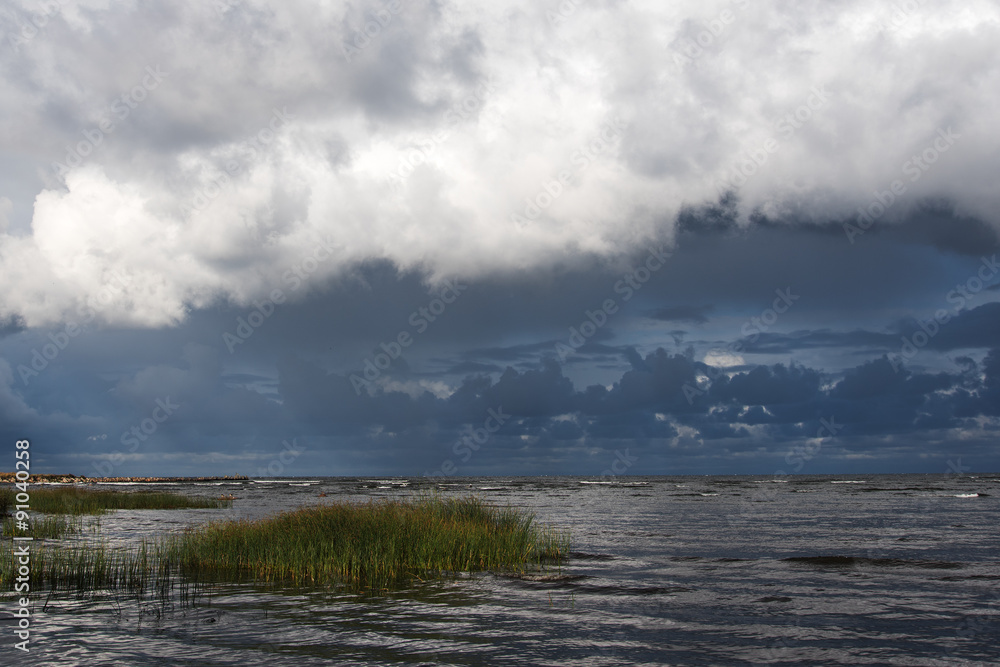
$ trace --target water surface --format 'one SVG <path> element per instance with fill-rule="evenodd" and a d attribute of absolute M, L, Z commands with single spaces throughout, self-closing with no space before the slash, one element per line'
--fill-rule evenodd
<path fill-rule="evenodd" d="M 299 506 L 346 499 L 403 498 L 433 490 L 446 495 L 476 494 L 490 501 L 530 509 L 541 521 L 571 532 L 573 556 L 558 569 L 528 581 L 490 572 L 416 585 L 381 598 L 361 598 L 341 592 L 233 585 L 215 586 L 193 600 L 143 601 L 103 591 L 82 599 L 70 594 L 36 595 L 30 655 L 15 652 L 10 639 L 0 650 L 0 664 L 51 665 L 752 665 L 1000 665 L 1000 476 L 896 475 L 888 476 L 747 476 L 579 478 L 325 478 L 170 485 L 170 490 L 208 496 L 235 494 L 234 507 L 226 510 L 122 511 L 101 517 L 101 535 L 118 543 L 224 517 L 256 518 Z M 2 631 L 11 638 L 9 618 Z"/>

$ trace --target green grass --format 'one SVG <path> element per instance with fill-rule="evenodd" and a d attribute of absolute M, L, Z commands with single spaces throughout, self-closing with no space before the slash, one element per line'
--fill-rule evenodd
<path fill-rule="evenodd" d="M 126 492 L 111 490 L 84 489 L 73 487 L 41 488 L 30 487 L 28 492 L 30 511 L 43 513 L 80 515 L 85 514 L 102 514 L 109 510 L 122 509 L 170 509 L 230 507 L 232 500 L 213 499 L 187 496 L 165 492 Z M 16 488 L 0 489 L 0 510 L 7 512 L 14 509 Z"/>
<path fill-rule="evenodd" d="M 29 580 L 32 591 L 65 589 L 81 592 L 92 592 L 103 589 L 138 593 L 142 593 L 169 588 L 171 581 L 169 563 L 158 561 L 146 542 L 131 548 L 111 547 L 103 544 L 91 545 L 84 547 L 53 547 L 31 542 Z M 18 566 L 13 557 L 0 559 L 0 579 L 9 590 L 13 590 Z"/>
<path fill-rule="evenodd" d="M 70 518 L 62 515 L 50 516 L 42 516 L 32 515 L 28 520 L 29 529 L 25 531 L 17 529 L 14 517 L 4 517 L 2 524 L 2 537 L 25 536 L 30 536 L 36 539 L 53 538 L 59 538 L 65 535 L 79 533 L 82 528 L 82 519 L 78 517 Z"/>
<path fill-rule="evenodd" d="M 256 521 L 226 521 L 202 526 L 125 549 L 103 545 L 63 548 L 33 546 L 31 560 L 31 585 L 86 590 L 104 588 L 129 591 L 168 590 L 174 575 L 189 581 L 289 583 L 310 586 L 343 584 L 355 590 L 374 593 L 405 585 L 413 580 L 479 570 L 523 571 L 527 568 L 560 561 L 569 548 L 568 537 L 535 525 L 532 515 L 516 509 L 493 507 L 475 498 L 449 500 L 424 498 L 410 501 L 382 501 L 359 504 L 342 503 L 303 508 Z M 0 559 L 0 584 L 9 590 L 15 576 L 13 560 Z"/>
<path fill-rule="evenodd" d="M 475 498 L 453 499 L 424 498 L 412 501 L 381 501 L 358 505 L 343 503 L 304 508 L 257 521 L 231 521 L 204 526 L 171 538 L 163 544 L 164 553 L 178 562 L 182 572 L 234 580 L 279 581 L 322 585 L 339 582 L 370 590 L 381 590 L 413 579 L 453 572 L 498 569 L 523 570 L 525 565 L 558 561 L 568 549 L 568 539 L 534 525 L 532 515 L 514 509 L 492 507 Z"/>

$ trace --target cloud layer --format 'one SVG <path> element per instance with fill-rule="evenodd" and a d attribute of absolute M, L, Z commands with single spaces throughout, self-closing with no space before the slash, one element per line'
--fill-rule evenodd
<path fill-rule="evenodd" d="M 227 302 L 249 304 L 279 289 L 295 300 L 375 259 L 420 272 L 432 282 L 453 276 L 477 278 L 602 259 L 613 261 L 649 243 L 672 243 L 682 211 L 716 202 L 728 188 L 737 196 L 733 219 L 744 226 L 755 214 L 800 226 L 856 221 L 858 207 L 872 211 L 875 225 L 893 225 L 929 202 L 946 202 L 957 216 L 1000 226 L 996 189 L 1000 64 L 993 54 L 1000 31 L 1000 11 L 994 2 L 815 2 L 792 9 L 784 2 L 568 3 L 441 4 L 424 2 L 317 5 L 267 2 L 181 3 L 165 8 L 66 0 L 41 15 L 34 3 L 8 4 L 1 14 L 3 189 L 0 195 L 0 319 L 38 327 L 93 314 L 108 323 L 146 327 L 174 326 L 196 310 Z M 665 319 L 702 316 L 693 310 L 660 313 Z"/>

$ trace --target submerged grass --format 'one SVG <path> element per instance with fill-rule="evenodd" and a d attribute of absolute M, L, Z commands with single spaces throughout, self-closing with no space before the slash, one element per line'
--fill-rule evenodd
<path fill-rule="evenodd" d="M 35 539 L 54 538 L 59 538 L 65 535 L 79 533 L 82 528 L 82 519 L 78 517 L 67 517 L 62 515 L 37 517 L 33 516 L 27 521 L 28 531 L 17 529 L 15 517 L 4 517 L 2 524 L 2 537 L 23 536 L 29 536 Z"/>
<path fill-rule="evenodd" d="M 82 547 L 57 547 L 33 544 L 31 548 L 28 580 L 31 590 L 75 590 L 81 592 L 91 592 L 103 589 L 139 593 L 144 593 L 170 586 L 172 578 L 168 563 L 158 559 L 148 543 L 142 542 L 138 547 L 126 548 L 101 544 Z M 12 590 L 16 576 L 24 577 L 23 572 L 18 572 L 19 565 L 13 557 L 0 559 L 0 579 Z"/>
<path fill-rule="evenodd" d="M 285 582 L 303 586 L 343 584 L 355 590 L 375 593 L 407 584 L 410 580 L 480 570 L 524 571 L 526 567 L 560 561 L 569 548 L 568 537 L 535 525 L 532 515 L 516 509 L 493 507 L 476 498 L 452 499 L 425 498 L 409 501 L 378 501 L 360 505 L 345 503 L 303 508 L 256 521 L 229 521 L 206 525 L 127 549 L 98 546 L 59 548 L 40 546 L 33 550 L 30 564 L 32 585 L 83 590 L 110 589 L 134 592 L 153 589 L 168 590 L 175 574 L 188 581 Z M 0 559 L 0 584 L 9 589 L 15 575 L 14 560 Z"/>
<path fill-rule="evenodd" d="M 112 490 L 83 489 L 74 487 L 60 487 L 47 489 L 31 488 L 30 493 L 30 507 L 32 512 L 79 515 L 86 514 L 102 514 L 109 510 L 122 509 L 163 509 L 216 508 L 232 506 L 231 500 L 187 496 L 166 492 L 124 492 Z M 15 490 L 11 488 L 0 489 L 0 508 L 13 508 L 15 504 Z"/>

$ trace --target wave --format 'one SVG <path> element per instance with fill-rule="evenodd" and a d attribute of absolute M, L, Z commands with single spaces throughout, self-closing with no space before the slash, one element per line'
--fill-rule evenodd
<path fill-rule="evenodd" d="M 587 575 L 557 574 L 529 573 L 511 573 L 503 576 L 521 581 L 552 583 L 558 583 L 569 582 L 589 578 Z"/>
<path fill-rule="evenodd" d="M 897 558 L 874 558 L 838 555 L 828 555 L 826 556 L 805 556 L 782 558 L 782 562 L 787 562 L 825 568 L 847 568 L 857 566 L 896 567 L 914 567 L 924 569 L 957 569 L 964 566 L 958 562 L 914 560 Z"/>
<path fill-rule="evenodd" d="M 614 559 L 614 556 L 606 554 L 596 554 L 584 552 L 572 551 L 567 553 L 566 557 L 567 559 L 590 560 L 601 560 L 601 561 Z"/>

